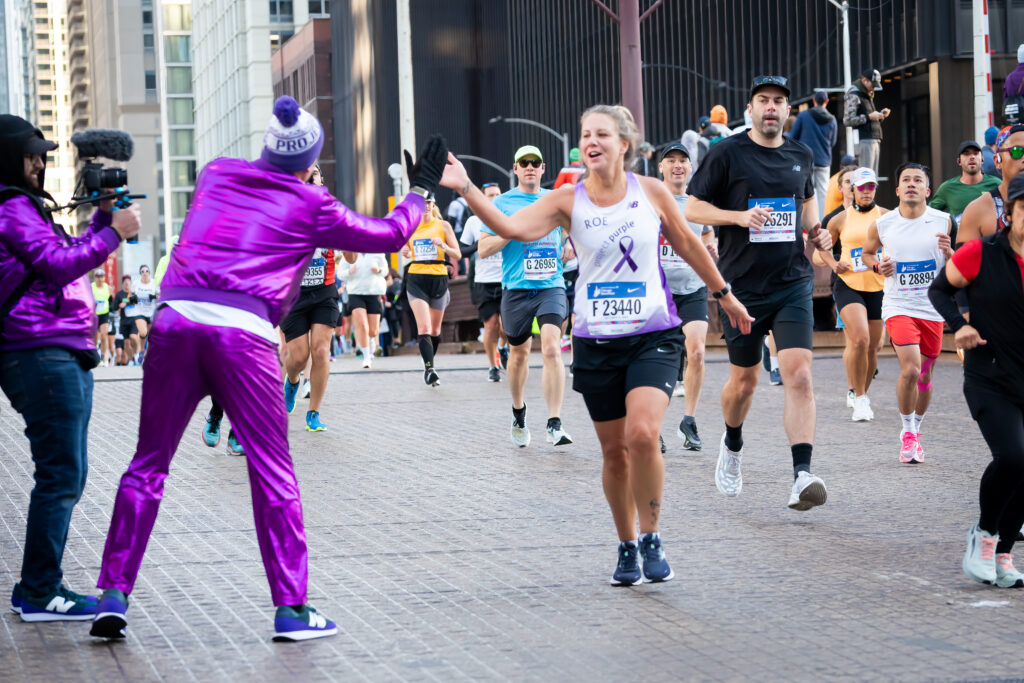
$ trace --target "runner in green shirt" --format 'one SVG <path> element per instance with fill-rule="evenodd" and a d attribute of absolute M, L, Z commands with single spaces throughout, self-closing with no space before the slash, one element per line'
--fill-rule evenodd
<path fill-rule="evenodd" d="M 983 174 L 981 169 L 983 161 L 981 147 L 976 141 L 965 141 L 960 144 L 957 161 L 962 170 L 961 175 L 943 182 L 935 193 L 929 205 L 933 208 L 950 213 L 959 225 L 961 214 L 970 202 L 985 193 L 999 186 L 1001 182 L 1000 178 Z"/>

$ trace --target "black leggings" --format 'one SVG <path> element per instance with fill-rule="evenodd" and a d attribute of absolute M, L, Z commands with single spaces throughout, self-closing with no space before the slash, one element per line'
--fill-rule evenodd
<path fill-rule="evenodd" d="M 964 392 L 972 416 L 976 421 L 994 457 L 982 476 L 980 487 L 980 528 L 990 533 L 999 533 L 998 553 L 1009 553 L 1024 521 L 1024 405 L 991 383 L 968 375 L 965 379 Z"/>

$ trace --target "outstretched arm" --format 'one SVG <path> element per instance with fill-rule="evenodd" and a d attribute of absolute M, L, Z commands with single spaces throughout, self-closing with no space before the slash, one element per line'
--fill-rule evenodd
<path fill-rule="evenodd" d="M 320 213 L 312 241 L 319 247 L 330 248 L 353 252 L 376 253 L 387 253 L 399 251 L 419 225 L 425 206 L 424 198 L 411 192 L 385 218 L 374 218 L 354 212 L 330 196 L 325 189 L 324 194 L 324 205 Z"/>

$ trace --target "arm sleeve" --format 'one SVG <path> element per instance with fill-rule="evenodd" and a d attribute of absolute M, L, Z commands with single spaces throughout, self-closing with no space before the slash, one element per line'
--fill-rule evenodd
<path fill-rule="evenodd" d="M 959 289 L 950 283 L 946 275 L 945 268 L 941 268 L 929 288 L 928 292 L 929 298 L 934 308 L 943 317 L 954 333 L 968 323 L 960 312 L 955 296 Z"/>
<path fill-rule="evenodd" d="M 40 277 L 62 287 L 71 283 L 106 261 L 107 256 L 117 248 L 121 238 L 111 227 L 112 215 L 104 210 L 94 212 L 87 236 L 69 245 L 39 214 L 29 199 L 19 197 L 7 201 L 0 212 L 0 238 L 15 257 Z"/>
<path fill-rule="evenodd" d="M 343 205 L 325 191 L 323 195 L 324 203 L 316 220 L 314 242 L 320 247 L 367 253 L 388 253 L 400 250 L 418 226 L 425 207 L 425 200 L 418 194 L 410 193 L 385 218 L 375 218 L 356 213 Z"/>
<path fill-rule="evenodd" d="M 858 127 L 864 125 L 868 120 L 867 115 L 857 115 L 860 97 L 854 92 L 848 92 L 845 97 L 844 106 L 844 126 L 851 127 Z"/>
<path fill-rule="evenodd" d="M 977 276 L 980 270 L 981 264 L 981 243 L 980 239 L 974 239 L 962 245 L 959 249 L 955 251 L 951 259 L 953 263 L 963 276 L 969 281 L 973 281 Z"/>

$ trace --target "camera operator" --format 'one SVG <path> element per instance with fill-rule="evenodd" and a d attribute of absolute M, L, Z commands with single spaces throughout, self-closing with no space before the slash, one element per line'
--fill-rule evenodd
<path fill-rule="evenodd" d="M 12 595 L 12 607 L 26 621 L 83 620 L 92 618 L 98 599 L 76 593 L 63 587 L 61 563 L 73 508 L 83 493 L 87 470 L 87 430 L 91 412 L 93 378 L 89 371 L 99 360 L 94 343 L 98 319 L 87 273 L 102 265 L 123 239 L 136 235 L 139 228 L 138 209 L 113 212 L 101 204 L 84 235 L 72 238 L 53 222 L 46 204 L 55 202 L 44 190 L 45 154 L 58 147 L 27 121 L 12 115 L 0 115 L 0 388 L 24 419 L 35 469 L 35 485 L 30 496 L 21 578 Z"/>

